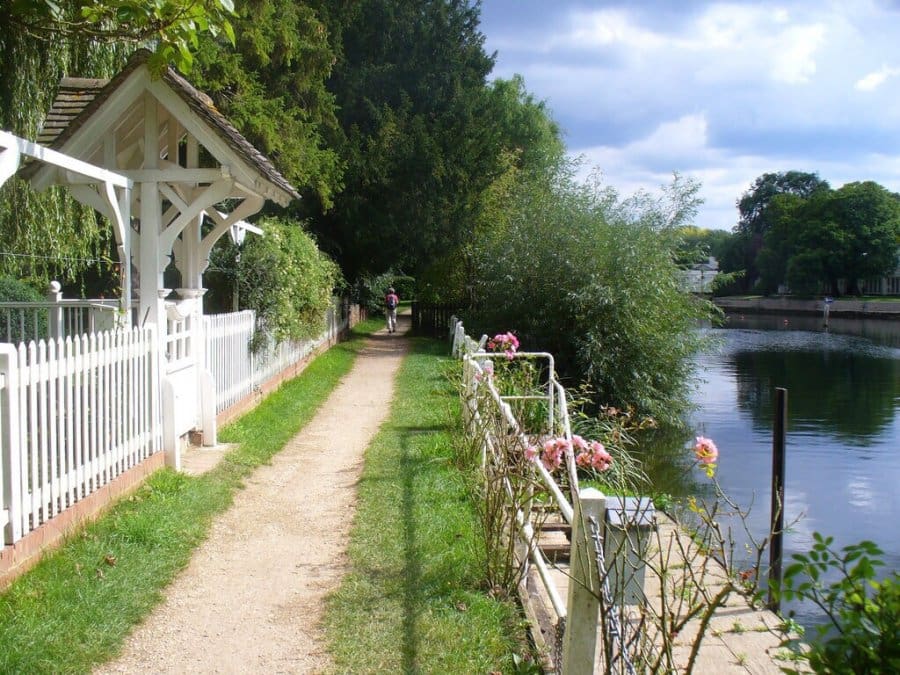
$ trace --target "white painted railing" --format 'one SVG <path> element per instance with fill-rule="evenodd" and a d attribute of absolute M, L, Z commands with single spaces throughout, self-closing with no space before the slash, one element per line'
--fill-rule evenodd
<path fill-rule="evenodd" d="M 516 437 L 518 446 L 523 450 L 535 441 L 526 436 L 514 414 L 509 401 L 525 398 L 538 398 L 546 401 L 548 412 L 546 436 L 563 436 L 569 442 L 564 459 L 569 489 L 568 496 L 540 460 L 534 462 L 535 473 L 546 488 L 566 522 L 573 527 L 571 560 L 591 560 L 594 553 L 587 548 L 589 539 L 584 536 L 585 516 L 605 513 L 605 497 L 597 490 L 580 491 L 572 444 L 572 436 L 565 390 L 556 378 L 553 357 L 547 353 L 518 352 L 509 356 L 485 351 L 486 336 L 477 342 L 468 336 L 461 321 L 453 318 L 451 322 L 452 354 L 463 360 L 463 397 L 464 413 L 469 429 L 483 429 L 481 438 L 483 463 L 488 454 L 494 453 L 499 461 L 505 461 L 500 446 L 506 438 Z M 527 552 L 527 560 L 523 561 L 526 570 L 529 563 L 534 566 L 555 614 L 557 632 L 553 660 L 559 673 L 591 672 L 598 631 L 596 598 L 588 589 L 592 583 L 570 583 L 568 599 L 563 599 L 551 574 L 551 565 L 537 545 L 537 537 L 531 509 L 513 504 L 521 548 Z M 507 359 L 547 359 L 547 393 L 535 396 L 504 396 L 499 393 L 485 366 L 490 360 Z M 501 414 L 503 428 L 493 430 L 505 437 L 501 439 L 492 435 L 489 424 L 478 420 L 494 417 L 491 411 L 480 411 L 477 390 L 483 386 L 488 391 L 487 401 Z M 513 489 L 508 483 L 505 490 L 512 499 Z M 591 565 L 582 565 L 582 571 L 590 571 Z M 574 632 L 569 624 L 578 625 Z M 577 578 L 580 571 L 572 570 Z"/>
<path fill-rule="evenodd" d="M 3 529 L 2 543 L 11 544 L 46 521 L 92 493 L 162 448 L 159 378 L 159 353 L 154 328 L 143 328 L 17 345 L 0 344 L 0 518 Z"/>
<path fill-rule="evenodd" d="M 26 302 L 8 301 L 0 302 L 0 342 L 17 343 L 31 341 L 57 339 L 125 327 L 129 324 L 122 310 L 120 300 L 94 299 L 64 299 L 59 282 L 53 280 L 49 285 L 46 300 Z"/>
<path fill-rule="evenodd" d="M 55 301 L 20 302 L 0 302 L 0 341 L 12 343 L 26 342 L 32 340 L 61 338 L 66 336 L 97 332 L 114 328 L 120 320 L 120 312 L 117 300 L 61 300 Z"/>

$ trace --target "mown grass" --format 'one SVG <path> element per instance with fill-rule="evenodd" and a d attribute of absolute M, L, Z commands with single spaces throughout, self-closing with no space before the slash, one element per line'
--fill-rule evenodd
<path fill-rule="evenodd" d="M 514 671 L 513 654 L 525 651 L 525 632 L 513 603 L 489 598 L 481 584 L 483 578 L 477 546 L 476 520 L 463 479 L 452 463 L 453 412 L 459 409 L 455 391 L 444 375 L 446 345 L 417 339 L 398 376 L 396 397 L 389 418 L 369 447 L 359 489 L 359 500 L 349 548 L 350 569 L 338 591 L 328 599 L 326 615 L 327 635 L 336 673 L 481 673 Z"/>
<path fill-rule="evenodd" d="M 382 327 L 381 320 L 370 320 L 358 326 L 352 339 L 336 346 L 314 360 L 298 378 L 284 384 L 258 407 L 220 432 L 221 441 L 241 444 L 224 458 L 216 469 L 200 477 L 189 477 L 166 469 L 155 474 L 132 496 L 120 502 L 104 516 L 67 540 L 59 550 L 45 556 L 39 564 L 0 595 L 0 673 L 83 673 L 115 656 L 133 625 L 140 621 L 160 599 L 162 590 L 187 563 L 194 549 L 206 536 L 212 519 L 230 505 L 244 478 L 256 467 L 269 461 L 309 420 L 351 365 L 363 342 L 362 337 Z"/>

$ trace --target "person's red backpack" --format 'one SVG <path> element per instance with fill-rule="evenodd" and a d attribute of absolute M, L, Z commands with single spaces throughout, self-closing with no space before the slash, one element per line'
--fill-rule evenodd
<path fill-rule="evenodd" d="M 386 304 L 387 308 L 392 310 L 397 308 L 399 302 L 399 297 L 391 289 L 386 297 Z"/>

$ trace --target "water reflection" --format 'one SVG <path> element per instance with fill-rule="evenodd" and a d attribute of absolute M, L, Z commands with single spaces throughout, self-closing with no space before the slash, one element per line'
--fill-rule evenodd
<path fill-rule="evenodd" d="M 718 478 L 726 493 L 747 508 L 752 505 L 749 526 L 759 536 L 768 530 L 771 472 L 772 410 L 775 386 L 788 388 L 786 520 L 796 521 L 785 541 L 785 556 L 810 548 L 813 530 L 834 536 L 837 548 L 869 538 L 885 549 L 888 571 L 900 569 L 900 500 L 897 489 L 900 484 L 900 322 L 831 322 L 830 331 L 822 331 L 821 320 L 777 317 L 756 317 L 731 320 L 725 328 L 709 329 L 716 345 L 698 361 L 698 374 L 703 381 L 694 398 L 697 408 L 692 420 L 697 433 L 714 438 L 720 449 Z M 813 607 L 796 607 L 800 620 L 808 625 L 820 620 Z M 682 491 L 672 481 L 680 470 L 671 468 L 661 476 L 674 494 Z M 735 532 L 741 531 L 738 523 L 731 523 Z"/>

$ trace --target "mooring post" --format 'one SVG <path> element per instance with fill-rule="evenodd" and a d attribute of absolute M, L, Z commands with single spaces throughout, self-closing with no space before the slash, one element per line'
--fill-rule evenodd
<path fill-rule="evenodd" d="M 783 547 L 785 455 L 787 408 L 787 388 L 775 388 L 775 401 L 773 425 L 772 463 L 771 534 L 768 604 L 770 610 L 778 612 L 780 608 L 780 601 L 773 591 L 773 584 L 780 584 L 781 578 Z"/>

